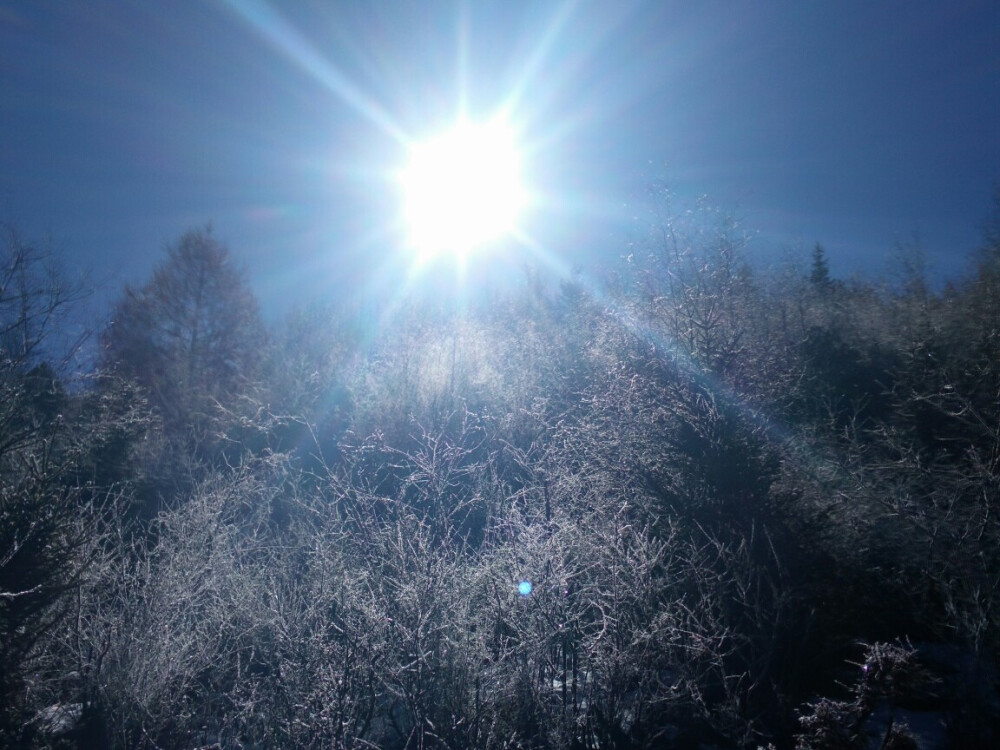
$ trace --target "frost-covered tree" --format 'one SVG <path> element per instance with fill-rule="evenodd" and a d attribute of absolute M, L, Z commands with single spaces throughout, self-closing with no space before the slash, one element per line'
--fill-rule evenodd
<path fill-rule="evenodd" d="M 247 286 L 243 273 L 233 262 L 226 246 L 213 236 L 209 227 L 185 233 L 176 244 L 166 248 L 166 258 L 155 270 L 151 279 L 139 289 L 127 287 L 102 338 L 104 364 L 143 385 L 170 433 L 199 437 L 210 426 L 218 404 L 227 404 L 248 380 L 257 360 L 263 334 L 255 299 Z"/>

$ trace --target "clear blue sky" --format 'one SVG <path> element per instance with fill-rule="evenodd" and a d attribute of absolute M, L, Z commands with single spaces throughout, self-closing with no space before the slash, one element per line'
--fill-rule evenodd
<path fill-rule="evenodd" d="M 143 280 L 167 242 L 208 221 L 246 264 L 264 306 L 283 307 L 317 293 L 357 285 L 392 254 L 395 199 L 388 177 L 403 156 L 401 140 L 446 123 L 462 99 L 473 114 L 508 106 L 522 125 L 536 184 L 548 199 L 532 218 L 531 234 L 568 263 L 621 255 L 646 185 L 663 178 L 685 199 L 706 193 L 719 206 L 736 209 L 756 235 L 752 252 L 826 244 L 835 273 L 882 270 L 896 243 L 918 234 L 931 265 L 940 274 L 955 276 L 978 243 L 1000 173 L 1000 2 L 898 0 L 627 2 L 253 2 L 0 0 L 0 218 L 17 223 L 30 237 L 51 233 L 56 248 L 115 285 Z"/>

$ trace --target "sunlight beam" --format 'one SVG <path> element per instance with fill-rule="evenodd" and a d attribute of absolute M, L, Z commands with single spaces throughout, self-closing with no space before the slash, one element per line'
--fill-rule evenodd
<path fill-rule="evenodd" d="M 525 92 L 531 83 L 542 69 L 552 49 L 559 37 L 574 14 L 579 3 L 578 0 L 566 0 L 557 8 L 545 29 L 539 41 L 522 67 L 520 73 L 507 98 L 505 106 L 512 112 L 518 109 Z"/>
<path fill-rule="evenodd" d="M 407 142 L 407 136 L 382 107 L 365 94 L 348 78 L 319 53 L 307 39 L 289 23 L 265 0 L 222 0 L 225 5 L 260 36 L 351 108 L 399 142 Z"/>

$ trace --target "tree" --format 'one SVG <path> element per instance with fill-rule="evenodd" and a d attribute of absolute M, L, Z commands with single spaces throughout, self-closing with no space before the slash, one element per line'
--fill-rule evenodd
<path fill-rule="evenodd" d="M 809 278 L 810 283 L 818 290 L 824 291 L 829 290 L 832 284 L 825 249 L 821 244 L 817 242 L 812 252 L 812 261 L 811 270 Z"/>
<path fill-rule="evenodd" d="M 243 273 L 231 261 L 227 247 L 213 237 L 210 227 L 185 233 L 176 244 L 166 248 L 167 257 L 141 289 L 127 287 L 103 336 L 103 364 L 136 381 L 146 390 L 170 437 L 185 437 L 188 447 L 196 446 L 213 425 L 217 404 L 228 405 L 251 376 L 261 347 L 262 329 L 255 299 L 247 287 Z"/>
<path fill-rule="evenodd" d="M 109 391 L 104 398 L 91 399 L 84 383 L 69 389 L 65 365 L 79 343 L 65 338 L 74 302 L 81 298 L 81 288 L 66 283 L 45 252 L 22 240 L 15 228 L 5 226 L 5 242 L 0 248 L 0 747 L 28 747 L 37 728 L 28 720 L 32 713 L 58 699 L 70 669 L 57 655 L 73 592 L 91 567 L 98 542 L 98 532 L 116 512 L 113 503 L 116 489 L 96 484 L 93 460 L 111 434 L 125 427 L 126 419 L 107 411 L 115 393 Z"/>

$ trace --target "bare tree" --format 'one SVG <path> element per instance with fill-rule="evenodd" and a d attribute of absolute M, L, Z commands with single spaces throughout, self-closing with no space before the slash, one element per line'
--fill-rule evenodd
<path fill-rule="evenodd" d="M 65 315 L 80 297 L 80 289 L 64 283 L 46 255 L 22 240 L 14 228 L 4 227 L 6 243 L 0 250 L 0 707 L 0 744 L 20 746 L 30 738 L 29 711 L 54 693 L 51 685 L 65 684 L 59 673 L 69 671 L 66 664 L 53 657 L 51 638 L 64 621 L 73 592 L 90 566 L 109 488 L 94 487 L 90 467 L 96 448 L 119 423 L 99 402 L 85 409 L 86 391 L 69 392 L 59 372 L 76 347 L 65 336 Z"/>
<path fill-rule="evenodd" d="M 211 429 L 216 402 L 227 404 L 250 379 L 264 340 L 256 303 L 246 284 L 243 275 L 231 260 L 228 249 L 212 236 L 210 228 L 188 232 L 175 244 L 166 248 L 167 257 L 141 289 L 127 287 L 102 338 L 104 366 L 135 380 L 146 389 L 170 432 L 198 441 Z"/>

